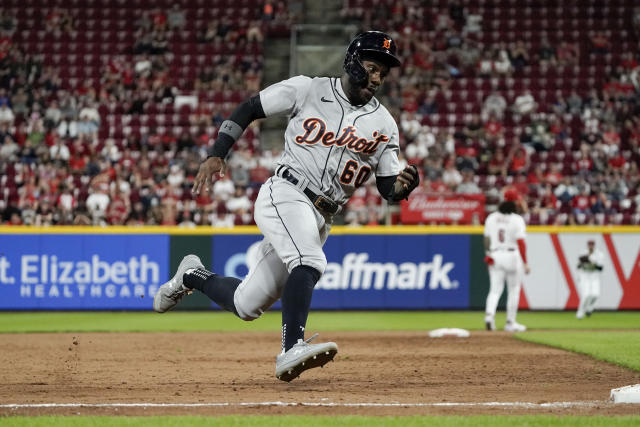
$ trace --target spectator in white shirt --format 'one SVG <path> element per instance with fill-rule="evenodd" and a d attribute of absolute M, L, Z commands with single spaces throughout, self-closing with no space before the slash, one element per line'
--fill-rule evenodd
<path fill-rule="evenodd" d="M 482 120 L 486 122 L 492 113 L 493 113 L 498 120 L 502 120 L 504 116 L 504 113 L 507 107 L 507 103 L 504 97 L 498 92 L 492 92 L 485 100 L 482 109 Z"/>
<path fill-rule="evenodd" d="M 62 160 L 66 162 L 70 160 L 70 150 L 63 142 L 59 137 L 55 142 L 50 148 L 50 155 L 51 159 L 56 160 Z"/>
<path fill-rule="evenodd" d="M 94 226 L 95 225 L 103 224 L 106 211 L 109 205 L 110 199 L 109 195 L 106 192 L 106 190 L 100 188 L 95 190 L 87 197 L 86 204 L 88 210 L 92 217 Z"/>
<path fill-rule="evenodd" d="M 235 193 L 235 186 L 232 180 L 230 179 L 229 174 L 225 174 L 224 176 L 219 179 L 217 179 L 213 186 L 213 193 L 218 199 L 226 201 Z"/>
<path fill-rule="evenodd" d="M 470 34 L 474 34 L 482 32 L 482 25 L 483 17 L 478 11 L 474 9 L 467 13 L 466 18 L 465 24 L 462 32 L 464 37 Z"/>
<path fill-rule="evenodd" d="M 12 124 L 15 118 L 15 117 L 12 110 L 11 110 L 7 104 L 4 104 L 0 105 L 0 123 L 7 123 Z"/>
<path fill-rule="evenodd" d="M 8 160 L 10 161 L 15 160 L 15 154 L 19 152 L 20 148 L 10 136 L 6 135 L 4 139 L 3 144 L 0 148 L 0 159 Z"/>
<path fill-rule="evenodd" d="M 243 214 L 250 211 L 252 206 L 251 202 L 247 196 L 245 190 L 241 187 L 237 187 L 233 196 L 229 198 L 226 203 L 226 207 L 228 211 L 236 214 Z"/>
<path fill-rule="evenodd" d="M 209 217 L 210 222 L 212 227 L 219 227 L 230 228 L 234 227 L 234 215 L 230 214 L 212 212 Z"/>
<path fill-rule="evenodd" d="M 531 113 L 535 111 L 537 107 L 537 104 L 533 96 L 529 90 L 525 90 L 522 94 L 515 98 L 514 105 L 513 105 L 515 113 L 522 115 L 526 115 Z"/>
<path fill-rule="evenodd" d="M 462 181 L 462 176 L 459 171 L 455 167 L 454 162 L 449 162 L 445 169 L 443 173 L 442 178 L 443 183 L 452 189 L 455 189 Z"/>
<path fill-rule="evenodd" d="M 509 74 L 512 70 L 512 66 L 508 51 L 506 46 L 503 42 L 500 48 L 497 52 L 494 57 L 494 61 L 493 65 L 495 72 L 502 75 Z"/>
<path fill-rule="evenodd" d="M 473 179 L 474 175 L 473 171 L 469 169 L 465 169 L 462 173 L 463 178 L 462 182 L 458 185 L 456 189 L 456 193 L 461 194 L 480 194 L 481 190 L 478 186 Z"/>

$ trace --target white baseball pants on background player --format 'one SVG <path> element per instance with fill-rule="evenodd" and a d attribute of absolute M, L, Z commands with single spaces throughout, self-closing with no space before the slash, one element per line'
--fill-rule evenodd
<path fill-rule="evenodd" d="M 485 314 L 487 318 L 495 319 L 498 302 L 503 291 L 505 282 L 507 283 L 507 302 L 506 306 L 507 322 L 511 322 L 515 323 L 518 309 L 521 285 L 524 274 L 524 269 L 520 254 L 517 250 L 512 250 L 504 249 L 491 252 L 491 256 L 495 262 L 489 266 L 490 290 L 486 302 L 486 309 Z"/>
<path fill-rule="evenodd" d="M 582 318 L 587 313 L 593 312 L 597 300 L 600 294 L 600 271 L 589 272 L 582 271 L 578 273 L 578 290 L 580 298 L 579 306 L 575 317 Z"/>
<path fill-rule="evenodd" d="M 236 290 L 234 296 L 234 303 L 239 316 L 244 320 L 253 320 L 257 318 L 280 298 L 284 286 L 291 270 L 300 265 L 310 266 L 323 273 L 327 264 L 326 257 L 322 248 L 329 234 L 330 226 L 302 191 L 291 183 L 277 176 L 272 176 L 261 188 L 255 203 L 254 216 L 256 223 L 265 237 L 259 244 L 257 249 L 248 254 L 249 271 Z"/>

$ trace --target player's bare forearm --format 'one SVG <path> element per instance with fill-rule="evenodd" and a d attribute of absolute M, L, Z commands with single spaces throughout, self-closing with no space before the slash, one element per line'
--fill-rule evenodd
<path fill-rule="evenodd" d="M 243 132 L 252 121 L 266 117 L 258 94 L 246 100 L 237 106 L 231 114 L 228 119 L 221 124 L 216 140 L 209 153 L 209 157 L 216 157 L 225 158 L 236 140 L 239 139 Z"/>
<path fill-rule="evenodd" d="M 217 172 L 223 177 L 226 171 L 226 162 L 221 157 L 210 157 L 201 163 L 199 170 L 194 180 L 192 191 L 193 194 L 198 195 L 203 190 L 211 192 L 213 187 L 214 176 Z"/>

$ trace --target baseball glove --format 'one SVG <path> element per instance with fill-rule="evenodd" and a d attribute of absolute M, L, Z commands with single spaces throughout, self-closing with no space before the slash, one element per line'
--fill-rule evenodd
<path fill-rule="evenodd" d="M 419 185 L 420 179 L 417 167 L 414 165 L 407 165 L 404 169 L 398 176 L 394 184 L 392 199 L 394 201 L 399 201 L 407 198 L 410 193 Z"/>

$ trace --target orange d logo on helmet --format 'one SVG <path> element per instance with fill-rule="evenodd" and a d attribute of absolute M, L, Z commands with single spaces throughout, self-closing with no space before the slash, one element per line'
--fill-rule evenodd
<path fill-rule="evenodd" d="M 383 47 L 386 49 L 390 49 L 391 47 L 391 39 L 387 39 L 385 38 L 383 42 Z"/>

